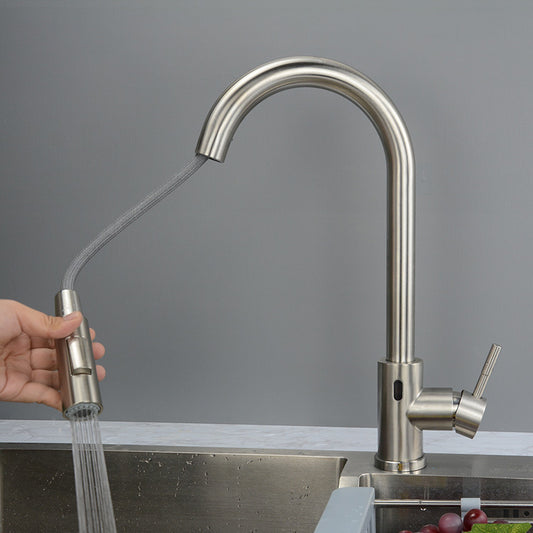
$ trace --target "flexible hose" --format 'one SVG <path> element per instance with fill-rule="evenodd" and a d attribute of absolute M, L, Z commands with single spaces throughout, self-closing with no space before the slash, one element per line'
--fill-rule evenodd
<path fill-rule="evenodd" d="M 76 256 L 67 269 L 63 278 L 61 287 L 64 289 L 74 290 L 74 285 L 77 277 L 81 270 L 90 259 L 103 247 L 124 229 L 154 206 L 188 179 L 205 163 L 208 158 L 201 155 L 196 155 L 194 159 L 162 186 L 151 193 L 136 205 L 124 213 L 100 233 Z"/>

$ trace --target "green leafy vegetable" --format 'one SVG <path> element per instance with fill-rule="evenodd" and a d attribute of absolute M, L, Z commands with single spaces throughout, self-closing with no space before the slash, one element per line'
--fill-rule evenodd
<path fill-rule="evenodd" d="M 528 533 L 529 531 L 533 531 L 532 525 L 528 523 L 521 523 L 519 524 L 474 524 L 472 527 L 472 533 Z"/>

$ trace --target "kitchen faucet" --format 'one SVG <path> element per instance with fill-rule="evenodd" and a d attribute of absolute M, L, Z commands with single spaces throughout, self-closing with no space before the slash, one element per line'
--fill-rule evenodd
<path fill-rule="evenodd" d="M 354 69 L 339 62 L 313 57 L 291 57 L 273 61 L 253 70 L 236 81 L 217 100 L 204 123 L 196 149 L 196 158 L 166 184 L 155 191 L 105 229 L 73 260 L 63 278 L 62 289 L 56 296 L 56 314 L 64 315 L 81 308 L 74 286 L 75 279 L 82 267 L 111 239 L 197 171 L 207 159 L 223 162 L 236 129 L 251 109 L 268 96 L 291 87 L 318 87 L 340 94 L 361 108 L 374 124 L 382 141 L 387 163 L 387 338 L 385 358 L 378 361 L 378 448 L 374 463 L 380 469 L 397 472 L 410 472 L 424 468 L 426 461 L 423 450 L 422 431 L 426 429 L 452 430 L 471 438 L 475 435 L 485 411 L 486 401 L 482 395 L 501 348 L 498 344 L 492 346 L 473 394 L 442 388 L 422 388 L 423 362 L 414 355 L 414 229 L 415 185 L 414 158 L 410 138 L 402 117 L 386 94 L 372 81 Z M 64 413 L 68 418 L 70 410 L 86 410 L 88 405 L 98 413 L 102 408 L 88 326 L 86 322 L 68 338 L 57 342 L 59 355 L 58 362 Z"/>
<path fill-rule="evenodd" d="M 405 123 L 394 105 L 385 93 L 370 79 L 348 66 L 338 62 L 314 57 L 291 57 L 273 61 L 253 70 L 233 83 L 217 100 L 204 123 L 197 146 L 196 153 L 220 162 L 224 161 L 231 141 L 240 123 L 252 108 L 269 96 L 283 90 L 295 87 L 317 87 L 340 94 L 361 108 L 373 123 L 382 141 L 387 162 L 387 331 L 386 357 L 378 361 L 378 450 L 375 456 L 375 465 L 380 469 L 399 472 L 408 472 L 422 469 L 426 464 L 422 440 L 422 429 L 456 430 L 460 434 L 473 438 L 484 414 L 486 401 L 482 396 L 488 378 L 501 349 L 497 344 L 492 346 L 473 394 L 466 391 L 459 392 L 442 388 L 422 388 L 423 362 L 414 356 L 414 299 L 415 167 L 413 151 Z"/>

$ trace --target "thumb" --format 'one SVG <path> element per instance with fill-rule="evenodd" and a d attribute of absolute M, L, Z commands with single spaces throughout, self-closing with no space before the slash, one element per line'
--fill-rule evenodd
<path fill-rule="evenodd" d="M 65 337 L 73 332 L 81 323 L 83 319 L 82 313 L 78 311 L 64 317 L 57 317 L 46 314 L 26 306 L 20 303 L 17 307 L 16 312 L 21 329 L 30 336 L 50 337 L 55 339 Z"/>
<path fill-rule="evenodd" d="M 80 311 L 76 311 L 68 315 L 61 317 L 46 315 L 46 319 L 49 324 L 48 335 L 52 338 L 62 338 L 67 336 L 74 332 L 81 324 L 83 320 L 83 316 Z"/>

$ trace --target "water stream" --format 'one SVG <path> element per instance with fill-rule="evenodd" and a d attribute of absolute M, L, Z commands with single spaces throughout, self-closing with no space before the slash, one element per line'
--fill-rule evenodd
<path fill-rule="evenodd" d="M 82 404 L 70 409 L 68 415 L 70 422 L 72 434 L 72 444 L 79 529 L 79 533 L 116 533 L 116 528 L 113 508 L 98 419 L 98 407 L 93 404 Z"/>

